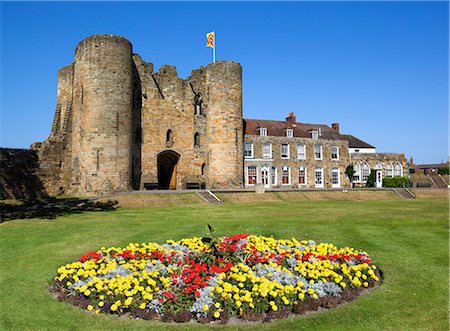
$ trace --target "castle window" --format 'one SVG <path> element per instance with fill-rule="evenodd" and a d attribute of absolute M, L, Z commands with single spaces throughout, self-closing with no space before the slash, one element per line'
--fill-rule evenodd
<path fill-rule="evenodd" d="M 166 142 L 168 143 L 173 141 L 173 133 L 171 129 L 169 129 L 166 134 Z"/>
<path fill-rule="evenodd" d="M 315 187 L 318 188 L 322 188 L 324 187 L 323 174 L 323 168 L 321 167 L 316 167 L 315 172 Z"/>
<path fill-rule="evenodd" d="M 361 181 L 363 182 L 367 182 L 368 178 L 370 174 L 370 167 L 367 163 L 363 163 L 362 168 L 361 174 L 362 172 Z"/>
<path fill-rule="evenodd" d="M 334 160 L 338 160 L 339 158 L 339 147 L 337 146 L 332 146 L 331 149 L 331 159 Z"/>
<path fill-rule="evenodd" d="M 195 107 L 195 115 L 201 115 L 201 104 L 196 104 Z"/>
<path fill-rule="evenodd" d="M 281 158 L 284 159 L 289 159 L 290 155 L 290 153 L 289 144 L 281 144 Z"/>
<path fill-rule="evenodd" d="M 201 167 L 201 175 L 205 175 L 206 169 L 206 165 L 204 162 Z"/>
<path fill-rule="evenodd" d="M 402 175 L 402 166 L 398 163 L 396 163 L 394 167 L 394 177 L 401 177 Z"/>
<path fill-rule="evenodd" d="M 282 168 L 282 185 L 290 185 L 290 167 L 284 166 Z"/>
<path fill-rule="evenodd" d="M 339 168 L 335 167 L 333 168 L 332 169 L 332 187 L 340 187 L 340 181 Z"/>
<path fill-rule="evenodd" d="M 277 185 L 277 168 L 274 166 L 272 166 L 271 171 L 271 184 L 273 185 Z"/>
<path fill-rule="evenodd" d="M 299 185 L 306 185 L 306 168 L 304 167 L 299 167 L 299 171 L 298 175 Z"/>
<path fill-rule="evenodd" d="M 353 167 L 354 172 L 353 177 L 353 182 L 359 182 L 360 180 L 360 169 L 359 165 L 355 163 Z"/>
<path fill-rule="evenodd" d="M 293 130 L 291 129 L 287 129 L 286 132 L 286 137 L 291 138 L 293 138 Z"/>
<path fill-rule="evenodd" d="M 311 138 L 314 139 L 318 139 L 319 135 L 318 131 L 313 130 L 312 132 L 311 130 Z"/>
<path fill-rule="evenodd" d="M 322 146 L 320 145 L 314 145 L 314 151 L 315 159 L 317 160 L 321 160 L 322 158 Z"/>
<path fill-rule="evenodd" d="M 263 143 L 262 148 L 262 150 L 263 158 L 270 159 L 272 158 L 272 145 L 269 143 Z"/>
<path fill-rule="evenodd" d="M 201 92 L 200 91 L 196 93 L 195 92 L 194 99 L 194 111 L 195 115 L 203 115 L 202 112 L 202 105 L 203 99 L 202 101 L 203 96 Z"/>
<path fill-rule="evenodd" d="M 248 166 L 247 169 L 247 185 L 255 185 L 257 181 L 257 167 L 255 166 Z"/>
<path fill-rule="evenodd" d="M 267 128 L 259 128 L 258 131 L 259 131 L 259 135 L 262 136 L 267 136 Z"/>
<path fill-rule="evenodd" d="M 299 160 L 303 160 L 306 159 L 306 146 L 304 144 L 301 144 L 297 145 L 297 153 L 298 151 L 297 157 Z"/>
<path fill-rule="evenodd" d="M 253 158 L 253 144 L 254 143 L 246 142 L 244 144 L 244 157 L 247 158 Z"/>
<path fill-rule="evenodd" d="M 386 166 L 386 176 L 389 177 L 393 177 L 393 167 L 391 163 L 388 163 Z"/>
<path fill-rule="evenodd" d="M 200 147 L 200 135 L 197 133 L 195 133 L 194 138 L 194 147 Z"/>

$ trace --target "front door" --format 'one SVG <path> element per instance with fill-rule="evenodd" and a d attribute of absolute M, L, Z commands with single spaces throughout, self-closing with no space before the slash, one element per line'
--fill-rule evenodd
<path fill-rule="evenodd" d="M 177 165 L 180 155 L 174 151 L 168 150 L 158 154 L 157 158 L 158 174 L 158 188 L 165 190 L 175 190 L 177 185 Z"/>
<path fill-rule="evenodd" d="M 380 170 L 376 170 L 376 188 L 381 188 L 382 186 L 382 171 Z"/>
<path fill-rule="evenodd" d="M 267 167 L 263 167 L 262 170 L 261 175 L 262 183 L 263 183 L 265 188 L 269 188 L 270 187 L 269 178 L 269 172 Z"/>

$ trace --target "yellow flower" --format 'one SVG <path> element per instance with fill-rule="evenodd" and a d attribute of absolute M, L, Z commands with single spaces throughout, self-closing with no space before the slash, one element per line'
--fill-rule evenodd
<path fill-rule="evenodd" d="M 116 304 L 113 304 L 110 308 L 111 311 L 117 311 L 118 307 Z"/>
<path fill-rule="evenodd" d="M 272 307 L 273 311 L 277 311 L 278 309 L 279 308 L 275 305 L 272 305 Z"/>
<path fill-rule="evenodd" d="M 220 312 L 218 311 L 217 311 L 214 313 L 214 317 L 217 318 L 221 317 L 220 316 Z"/>
<path fill-rule="evenodd" d="M 299 299 L 302 300 L 303 300 L 305 296 L 304 293 L 299 293 L 298 296 Z"/>
<path fill-rule="evenodd" d="M 84 293 L 84 295 L 88 296 L 92 293 L 91 292 L 88 288 Z"/>
<path fill-rule="evenodd" d="M 216 302 L 214 306 L 217 308 L 220 308 L 221 304 L 218 302 Z"/>
<path fill-rule="evenodd" d="M 208 311 L 209 307 L 206 303 L 205 306 L 204 304 L 202 308 L 203 310 L 204 311 Z"/>
<path fill-rule="evenodd" d="M 342 282 L 340 283 L 341 287 L 345 289 L 346 287 L 346 283 L 344 282 Z"/>
<path fill-rule="evenodd" d="M 94 308 L 93 307 L 92 305 L 88 305 L 87 308 L 88 311 L 90 311 Z"/>
<path fill-rule="evenodd" d="M 100 309 L 98 309 L 94 312 L 97 314 L 101 313 L 100 312 Z"/>
<path fill-rule="evenodd" d="M 239 308 L 242 304 L 242 302 L 238 300 L 237 302 L 236 300 L 236 306 Z"/>
<path fill-rule="evenodd" d="M 103 307 L 104 306 L 104 302 L 102 301 L 101 300 L 98 304 L 99 307 Z"/>

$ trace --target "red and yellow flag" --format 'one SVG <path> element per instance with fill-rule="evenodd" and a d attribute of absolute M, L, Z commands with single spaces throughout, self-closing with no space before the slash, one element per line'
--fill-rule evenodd
<path fill-rule="evenodd" d="M 211 33 L 207 33 L 206 36 L 207 40 L 206 47 L 214 48 L 214 32 L 209 32 Z"/>

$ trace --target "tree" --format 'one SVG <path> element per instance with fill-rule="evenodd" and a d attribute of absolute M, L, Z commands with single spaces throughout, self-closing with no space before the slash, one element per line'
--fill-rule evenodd
<path fill-rule="evenodd" d="M 346 168 L 345 173 L 349 179 L 351 184 L 352 189 L 353 187 L 353 182 L 354 168 L 352 164 L 351 164 Z"/>

